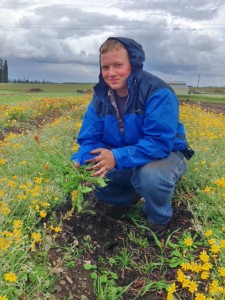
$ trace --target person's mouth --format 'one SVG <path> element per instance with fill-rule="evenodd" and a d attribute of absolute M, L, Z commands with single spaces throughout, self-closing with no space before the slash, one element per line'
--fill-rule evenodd
<path fill-rule="evenodd" d="M 108 81 L 112 84 L 114 84 L 118 83 L 118 79 L 111 79 Z"/>

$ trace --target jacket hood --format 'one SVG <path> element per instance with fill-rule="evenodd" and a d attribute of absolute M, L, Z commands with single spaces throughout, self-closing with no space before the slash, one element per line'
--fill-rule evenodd
<path fill-rule="evenodd" d="M 137 72 L 141 71 L 143 67 L 143 63 L 145 60 L 145 54 L 143 50 L 141 45 L 132 39 L 123 37 L 110 37 L 106 40 L 113 39 L 118 40 L 120 43 L 124 45 L 128 52 L 131 65 L 132 69 L 132 71 L 131 75 L 135 75 Z M 107 88 L 107 86 L 105 82 L 102 77 L 101 70 L 101 68 L 100 67 L 99 82 L 102 87 Z M 97 92 L 97 87 L 98 85 L 97 84 L 95 89 Z"/>
<path fill-rule="evenodd" d="M 108 40 L 110 39 L 114 39 L 117 40 L 124 45 L 127 50 L 129 54 L 130 61 L 132 68 L 132 69 L 135 73 L 143 68 L 143 63 L 145 60 L 145 53 L 143 50 L 141 45 L 132 39 L 123 37 L 109 37 Z"/>

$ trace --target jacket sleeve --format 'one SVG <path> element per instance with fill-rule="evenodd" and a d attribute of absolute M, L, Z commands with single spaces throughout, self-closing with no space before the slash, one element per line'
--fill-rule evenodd
<path fill-rule="evenodd" d="M 84 165 L 86 160 L 87 160 L 94 157 L 95 156 L 90 154 L 90 153 L 93 149 L 105 147 L 106 149 L 106 145 L 102 142 L 102 138 L 103 122 L 96 112 L 92 102 L 91 102 L 84 117 L 83 121 L 78 137 L 77 141 L 80 146 L 78 152 L 74 153 L 71 157 L 72 160 L 77 162 L 81 164 L 79 165 Z"/>
<path fill-rule="evenodd" d="M 166 88 L 160 90 L 147 99 L 146 103 L 146 107 L 142 124 L 143 134 L 136 144 L 115 149 L 112 150 L 118 169 L 120 169 L 141 166 L 150 162 L 167 157 L 172 151 L 176 136 L 179 119 L 179 106 L 177 98 L 173 92 Z"/>

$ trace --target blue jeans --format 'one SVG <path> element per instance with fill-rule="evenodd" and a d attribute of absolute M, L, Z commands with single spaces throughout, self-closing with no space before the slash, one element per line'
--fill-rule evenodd
<path fill-rule="evenodd" d="M 133 204 L 139 195 L 144 198 L 143 212 L 148 216 L 149 221 L 159 224 L 165 224 L 169 222 L 173 213 L 171 201 L 174 193 L 175 185 L 186 170 L 186 159 L 183 154 L 178 151 L 176 152 L 172 152 L 167 158 L 155 161 L 139 167 L 120 170 L 113 169 L 107 172 L 106 176 L 109 180 L 105 187 L 96 186 L 95 195 L 98 200 L 111 205 L 115 205 L 123 207 L 127 207 Z"/>

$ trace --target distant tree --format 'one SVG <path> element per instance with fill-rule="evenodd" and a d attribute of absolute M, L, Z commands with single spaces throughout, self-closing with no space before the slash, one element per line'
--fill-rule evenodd
<path fill-rule="evenodd" d="M 0 84 L 2 81 L 2 77 L 3 65 L 3 61 L 0 57 Z"/>
<path fill-rule="evenodd" d="M 5 60 L 2 68 L 2 76 L 1 76 L 3 84 L 4 83 L 8 83 L 8 69 L 7 60 Z"/>

